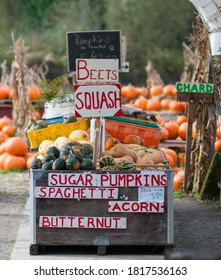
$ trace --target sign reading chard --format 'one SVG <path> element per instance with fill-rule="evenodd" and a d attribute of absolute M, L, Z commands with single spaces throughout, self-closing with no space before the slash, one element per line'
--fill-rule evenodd
<path fill-rule="evenodd" d="M 177 92 L 200 93 L 213 93 L 213 84 L 194 83 L 182 83 L 178 82 L 180 83 L 176 83 L 176 88 Z"/>

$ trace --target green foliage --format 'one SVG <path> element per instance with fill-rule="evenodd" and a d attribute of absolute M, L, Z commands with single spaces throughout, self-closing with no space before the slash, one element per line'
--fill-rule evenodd
<path fill-rule="evenodd" d="M 125 84 L 130 83 L 138 85 L 145 85 L 146 77 L 145 67 L 148 60 L 152 61 L 154 66 L 160 73 L 165 82 L 177 81 L 182 70 L 182 44 L 191 32 L 192 28 L 192 23 L 195 19 L 195 10 L 193 6 L 189 1 L 177 0 L 172 0 L 168 1 L 162 0 L 110 0 L 37 0 L 22 0 L 18 1 L 10 0 L 1 0 L 0 5 L 1 14 L 0 27 L 0 44 L 1 48 L 0 57 L 0 62 L 4 59 L 10 60 L 11 56 L 8 52 L 12 44 L 11 39 L 11 32 L 13 32 L 16 38 L 22 36 L 29 49 L 30 59 L 32 63 L 42 61 L 48 53 L 52 53 L 54 58 L 54 63 L 59 66 L 60 71 L 67 71 L 67 57 L 66 32 L 71 31 L 108 30 L 121 30 L 123 35 L 127 36 L 127 59 L 130 63 L 130 72 L 120 74 L 120 83 Z"/>

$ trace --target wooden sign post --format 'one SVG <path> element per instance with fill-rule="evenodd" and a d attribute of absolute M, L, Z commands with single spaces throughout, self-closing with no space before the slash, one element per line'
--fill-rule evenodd
<path fill-rule="evenodd" d="M 185 170 L 184 185 L 184 190 L 187 191 L 187 185 L 190 174 L 190 162 L 191 155 L 192 133 L 192 129 L 193 123 L 195 120 L 195 116 L 197 105 L 201 103 L 203 104 L 208 103 L 212 103 L 213 101 L 213 85 L 211 84 L 205 84 L 183 83 L 178 83 L 176 84 L 177 96 L 177 100 L 183 102 L 188 102 L 188 109 L 187 113 L 188 123 L 187 137 L 186 144 Z"/>

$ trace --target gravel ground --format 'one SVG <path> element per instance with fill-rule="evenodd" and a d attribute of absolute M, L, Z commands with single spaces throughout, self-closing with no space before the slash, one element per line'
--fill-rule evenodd
<path fill-rule="evenodd" d="M 175 240 L 174 244 L 175 250 L 182 249 L 221 249 L 221 207 L 219 202 L 206 202 L 196 201 L 185 197 L 174 200 L 174 234 Z M 10 259 L 10 256 L 13 249 L 25 205 L 29 192 L 29 177 L 28 172 L 18 173 L 0 174 L 0 260 L 6 259 Z"/>

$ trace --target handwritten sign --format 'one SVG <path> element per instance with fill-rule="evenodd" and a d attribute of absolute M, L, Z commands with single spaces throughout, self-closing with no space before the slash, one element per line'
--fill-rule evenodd
<path fill-rule="evenodd" d="M 46 228 L 76 228 L 107 229 L 125 229 L 126 227 L 126 218 L 118 217 L 97 217 L 69 216 L 40 216 L 39 219 L 39 227 Z"/>
<path fill-rule="evenodd" d="M 105 188 L 87 187 L 89 188 L 83 187 L 36 187 L 35 190 L 35 197 L 38 198 L 48 198 L 69 199 L 117 199 L 118 197 L 118 189 L 116 188 Z"/>
<path fill-rule="evenodd" d="M 148 202 L 128 201 L 109 201 L 108 204 L 108 211 L 111 212 L 127 212 L 146 213 L 163 213 L 164 211 L 164 203 L 160 202 Z"/>
<path fill-rule="evenodd" d="M 114 116 L 118 116 L 122 114 L 121 101 L 120 84 L 106 84 L 102 85 L 74 85 L 75 99 L 75 117 L 101 117 Z"/>
<path fill-rule="evenodd" d="M 75 32 L 68 32 L 67 35 L 68 64 L 68 72 L 76 71 L 76 59 L 119 59 L 119 70 L 121 67 L 121 32 L 117 30 L 118 31 L 97 31 Z"/>
<path fill-rule="evenodd" d="M 138 201 L 142 201 L 157 202 L 164 202 L 164 188 L 162 187 L 140 187 L 138 190 Z"/>
<path fill-rule="evenodd" d="M 100 82 L 104 83 L 111 82 L 117 83 L 119 79 L 119 73 L 118 69 L 119 67 L 119 63 L 118 59 L 77 59 L 76 62 L 76 80 L 78 83 L 93 82 L 93 83 Z"/>

